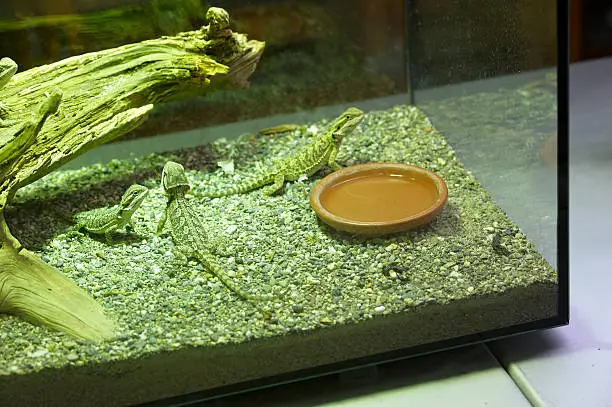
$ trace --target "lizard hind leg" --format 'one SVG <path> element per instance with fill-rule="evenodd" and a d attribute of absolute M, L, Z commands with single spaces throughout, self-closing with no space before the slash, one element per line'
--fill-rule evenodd
<path fill-rule="evenodd" d="M 81 237 L 85 234 L 81 232 L 81 229 L 85 226 L 81 225 L 78 225 L 77 223 L 77 225 L 70 228 L 66 232 L 59 236 L 70 237 Z"/>
<path fill-rule="evenodd" d="M 268 196 L 269 196 L 273 195 L 277 193 L 282 189 L 284 182 L 284 176 L 283 174 L 279 174 L 275 176 L 273 184 L 267 186 L 263 188 L 262 193 Z"/>
<path fill-rule="evenodd" d="M 184 267 L 188 264 L 189 260 L 192 256 L 189 252 L 188 248 L 181 246 L 174 246 L 172 251 L 171 251 L 173 259 L 170 263 L 171 263 L 173 267 L 168 273 L 169 276 L 172 277 L 176 276 L 178 270 Z M 184 252 L 181 250 L 187 250 Z"/>
<path fill-rule="evenodd" d="M 330 153 L 328 159 L 328 166 L 334 171 L 341 170 L 342 166 L 336 162 L 336 157 L 338 152 L 338 148 L 334 147 Z"/>
<path fill-rule="evenodd" d="M 108 230 L 104 233 L 106 241 L 108 244 L 112 244 L 113 238 L 112 240 L 112 236 L 113 230 Z"/>

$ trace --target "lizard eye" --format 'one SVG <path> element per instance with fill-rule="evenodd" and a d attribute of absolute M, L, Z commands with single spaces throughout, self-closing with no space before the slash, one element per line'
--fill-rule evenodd
<path fill-rule="evenodd" d="M 136 191 L 130 191 L 127 195 L 126 193 L 125 201 L 129 202 L 130 201 L 131 201 L 136 197 L 137 193 Z"/>

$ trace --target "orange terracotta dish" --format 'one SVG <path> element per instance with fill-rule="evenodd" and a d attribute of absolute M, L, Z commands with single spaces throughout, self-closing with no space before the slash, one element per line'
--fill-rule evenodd
<path fill-rule="evenodd" d="M 313 189 L 310 199 L 311 205 L 322 221 L 336 229 L 357 234 L 373 236 L 399 232 L 423 225 L 432 220 L 442 209 L 447 199 L 447 188 L 443 180 L 436 174 L 423 168 L 407 164 L 397 163 L 368 163 L 345 168 L 335 172 L 322 179 Z"/>

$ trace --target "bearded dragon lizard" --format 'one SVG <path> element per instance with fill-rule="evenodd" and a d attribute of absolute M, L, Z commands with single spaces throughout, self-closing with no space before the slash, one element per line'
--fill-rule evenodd
<path fill-rule="evenodd" d="M 119 204 L 112 207 L 103 207 L 79 213 L 74 216 L 77 225 L 73 228 L 72 233 L 78 233 L 79 229 L 84 229 L 88 232 L 94 234 L 104 234 L 108 243 L 111 241 L 111 234 L 115 231 L 129 224 L 134 229 L 131 219 L 134 212 L 138 209 L 148 193 L 148 188 L 138 184 L 134 184 L 129 187 L 123 195 Z"/>
<path fill-rule="evenodd" d="M 335 160 L 343 137 L 352 132 L 364 117 L 364 112 L 356 107 L 349 108 L 331 123 L 325 131 L 318 135 L 308 144 L 274 163 L 269 169 L 252 178 L 225 189 L 202 192 L 197 191 L 196 195 L 206 197 L 218 197 L 244 193 L 262 187 L 264 195 L 272 195 L 278 192 L 283 186 L 285 181 L 296 181 L 302 176 L 310 177 L 327 164 L 334 170 L 342 168 Z"/>
<path fill-rule="evenodd" d="M 269 300 L 273 298 L 272 296 L 261 296 L 248 293 L 238 287 L 222 269 L 217 263 L 208 248 L 208 243 L 204 225 L 190 202 L 185 196 L 186 192 L 191 188 L 185 175 L 184 168 L 180 163 L 169 161 L 165 164 L 162 172 L 161 185 L 168 198 L 167 205 L 157 227 L 157 234 L 161 233 L 165 224 L 169 223 L 173 240 L 180 253 L 186 257 L 195 258 L 205 266 L 227 287 L 241 298 L 252 301 Z"/>

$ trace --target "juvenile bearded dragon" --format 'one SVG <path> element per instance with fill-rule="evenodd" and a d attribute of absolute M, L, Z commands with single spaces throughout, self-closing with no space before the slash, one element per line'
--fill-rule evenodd
<path fill-rule="evenodd" d="M 189 200 L 184 196 L 190 187 L 182 165 L 176 162 L 168 161 L 163 168 L 161 184 L 168 198 L 167 206 L 157 227 L 157 234 L 161 233 L 165 224 L 169 223 L 173 240 L 178 250 L 186 257 L 195 258 L 210 270 L 223 284 L 240 297 L 247 300 L 256 301 L 273 299 L 273 296 L 261 296 L 248 293 L 238 287 L 219 266 L 210 252 L 205 227 Z"/>
<path fill-rule="evenodd" d="M 95 234 L 104 234 L 108 243 L 111 241 L 111 234 L 115 231 L 129 224 L 134 229 L 131 219 L 134 212 L 138 209 L 148 193 L 148 188 L 138 184 L 134 184 L 129 187 L 123 195 L 119 204 L 112 207 L 106 207 L 98 208 L 76 214 L 74 218 L 76 225 L 72 232 L 77 232 L 81 229 L 84 229 L 90 233 Z"/>
<path fill-rule="evenodd" d="M 244 193 L 265 186 L 263 193 L 267 195 L 272 195 L 276 193 L 282 188 L 285 181 L 296 181 L 302 176 L 310 177 L 327 164 L 334 170 L 342 168 L 335 160 L 343 137 L 350 133 L 360 123 L 364 116 L 364 112 L 352 106 L 331 123 L 325 131 L 318 135 L 308 144 L 274 163 L 270 168 L 250 179 L 226 189 L 214 191 L 197 192 L 196 195 L 207 197 L 218 197 Z"/>

